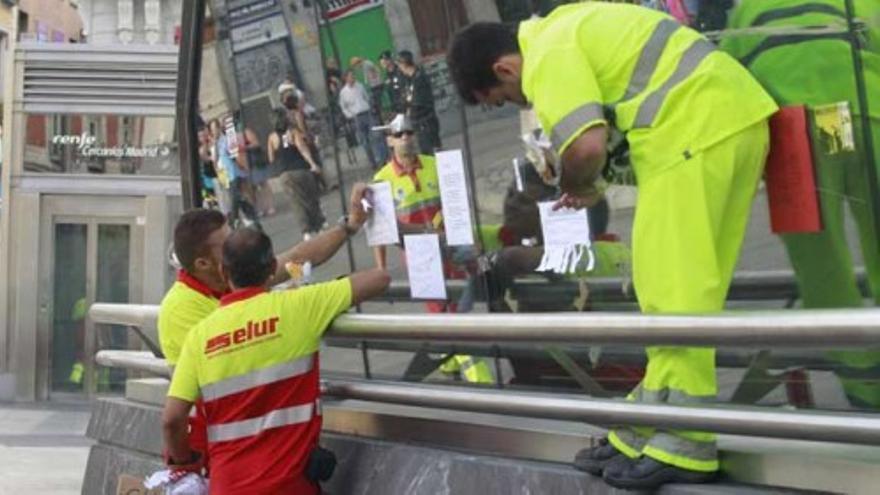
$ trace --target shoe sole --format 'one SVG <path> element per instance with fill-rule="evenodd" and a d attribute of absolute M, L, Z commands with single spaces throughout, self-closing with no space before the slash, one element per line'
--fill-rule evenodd
<path fill-rule="evenodd" d="M 629 490 L 642 489 L 655 489 L 663 485 L 672 483 L 691 484 L 701 484 L 713 482 L 717 479 L 717 472 L 712 473 L 692 472 L 686 473 L 676 468 L 671 467 L 662 469 L 647 477 L 638 479 L 624 478 L 620 478 L 613 476 L 603 476 L 603 480 L 608 484 L 616 488 Z"/>
<path fill-rule="evenodd" d="M 604 471 L 611 463 L 620 458 L 623 454 L 619 454 L 603 461 L 589 459 L 584 461 L 576 459 L 572 464 L 572 465 L 576 470 L 590 474 L 598 477 L 602 477 Z"/>

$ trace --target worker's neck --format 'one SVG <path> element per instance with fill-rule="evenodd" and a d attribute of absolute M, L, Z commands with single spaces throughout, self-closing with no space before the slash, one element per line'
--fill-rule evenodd
<path fill-rule="evenodd" d="M 217 293 L 225 293 L 228 287 L 224 281 L 220 277 L 201 272 L 188 272 L 187 273 L 199 282 L 213 291 Z"/>
<path fill-rule="evenodd" d="M 260 289 L 268 291 L 270 287 L 268 279 L 264 284 L 260 285 L 250 286 L 238 286 L 234 284 L 230 283 L 231 291 L 234 292 L 245 290 Z"/>
<path fill-rule="evenodd" d="M 401 167 L 407 170 L 414 168 L 418 165 L 419 161 L 416 155 L 403 156 L 397 155 L 397 160 Z"/>

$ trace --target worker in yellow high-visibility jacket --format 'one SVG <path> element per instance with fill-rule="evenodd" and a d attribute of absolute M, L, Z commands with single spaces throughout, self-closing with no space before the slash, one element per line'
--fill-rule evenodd
<path fill-rule="evenodd" d="M 643 313 L 704 313 L 722 310 L 745 232 L 753 198 L 764 167 L 769 141 L 767 118 L 778 109 L 771 98 L 741 65 L 697 33 L 662 13 L 633 5 L 592 2 L 558 7 L 547 17 L 522 22 L 516 30 L 497 23 L 476 23 L 458 32 L 448 54 L 448 68 L 462 98 L 468 103 L 532 105 L 562 161 L 560 206 L 589 207 L 599 196 L 594 184 L 605 164 L 608 127 L 612 125 L 627 135 L 640 191 L 633 229 L 633 280 Z M 667 482 L 703 482 L 713 480 L 719 467 L 714 434 L 650 428 L 615 428 L 601 445 L 578 453 L 576 467 L 603 476 L 607 483 L 620 488 L 653 488 Z M 647 371 L 643 382 L 629 395 L 631 400 L 660 403 L 696 403 L 714 400 L 717 392 L 714 348 L 649 347 Z"/>

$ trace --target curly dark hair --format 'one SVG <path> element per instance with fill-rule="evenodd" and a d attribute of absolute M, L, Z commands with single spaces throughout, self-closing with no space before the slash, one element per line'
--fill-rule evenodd
<path fill-rule="evenodd" d="M 504 55 L 521 53 L 517 37 L 518 24 L 507 24 L 487 22 L 479 22 L 466 26 L 457 32 L 447 53 L 447 63 L 450 75 L 462 100 L 468 104 L 474 105 L 478 103 L 474 92 L 487 90 L 499 84 L 491 66 Z"/>

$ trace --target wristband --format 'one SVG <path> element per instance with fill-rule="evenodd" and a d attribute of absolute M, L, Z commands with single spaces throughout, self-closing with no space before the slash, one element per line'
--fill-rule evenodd
<path fill-rule="evenodd" d="M 337 222 L 338 226 L 342 227 L 347 237 L 351 237 L 357 233 L 359 229 L 351 226 L 349 223 L 349 219 L 348 215 L 342 215 Z"/>

